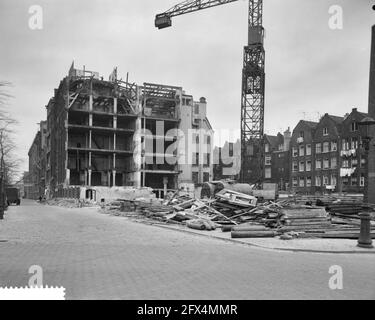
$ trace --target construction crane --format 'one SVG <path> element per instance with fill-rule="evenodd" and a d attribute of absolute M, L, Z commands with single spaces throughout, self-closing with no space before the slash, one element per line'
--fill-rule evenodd
<path fill-rule="evenodd" d="M 265 60 L 264 39 L 263 16 L 263 0 L 249 0 L 248 29 L 248 42 L 244 49 L 242 76 L 241 120 L 241 169 L 240 178 L 241 182 L 254 183 L 263 181 L 264 163 L 264 150 L 263 146 L 264 126 L 265 77 Z M 166 28 L 172 26 L 172 17 L 194 12 L 205 9 L 234 2 L 239 0 L 187 0 L 175 6 L 163 13 L 156 15 L 155 22 L 155 26 L 160 29 Z"/>

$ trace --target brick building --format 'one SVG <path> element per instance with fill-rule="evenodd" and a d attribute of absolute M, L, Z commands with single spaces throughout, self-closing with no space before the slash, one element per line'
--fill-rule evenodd
<path fill-rule="evenodd" d="M 265 154 L 264 175 L 264 182 L 269 183 L 274 183 L 278 184 L 280 190 L 286 190 L 289 188 L 290 172 L 290 149 L 291 133 L 289 127 L 288 130 L 284 132 L 284 135 L 279 132 L 277 136 L 265 135 L 264 138 L 264 150 Z"/>
<path fill-rule="evenodd" d="M 313 181 L 314 160 L 313 145 L 315 129 L 319 123 L 309 121 L 301 120 L 294 129 L 292 135 L 290 145 L 291 150 L 290 157 L 291 170 L 290 181 L 290 187 L 292 191 L 303 193 L 308 193 L 312 191 Z"/>
<path fill-rule="evenodd" d="M 311 194 L 331 191 L 340 192 L 363 193 L 364 189 L 366 172 L 366 160 L 361 141 L 361 134 L 358 124 L 367 114 L 359 112 L 355 107 L 351 113 L 342 117 L 325 114 L 318 123 L 305 121 L 301 120 L 293 131 L 291 146 L 291 184 L 292 190 L 298 193 L 307 193 Z"/>
<path fill-rule="evenodd" d="M 341 128 L 341 124 L 344 118 L 330 115 L 327 112 L 321 119 L 314 129 L 313 138 L 314 141 L 313 146 L 313 150 L 314 166 L 313 175 L 314 187 L 311 189 L 316 192 L 323 192 L 327 190 L 336 190 L 339 176 L 339 143 Z"/>
<path fill-rule="evenodd" d="M 339 187 L 344 192 L 364 192 L 366 169 L 366 156 L 362 146 L 362 139 L 360 129 L 358 123 L 363 119 L 368 116 L 366 113 L 359 112 L 355 107 L 350 114 L 346 116 L 341 125 L 340 158 L 340 179 Z"/>

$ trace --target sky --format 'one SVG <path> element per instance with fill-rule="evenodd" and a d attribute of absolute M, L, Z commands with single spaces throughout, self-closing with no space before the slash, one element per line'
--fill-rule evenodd
<path fill-rule="evenodd" d="M 46 119 L 45 107 L 62 78 L 66 76 L 73 59 L 76 67 L 98 72 L 106 79 L 116 66 L 119 76 L 125 79 L 128 71 L 130 81 L 141 84 L 145 82 L 158 83 L 182 87 L 197 100 L 206 96 L 209 119 L 215 131 L 240 129 L 241 80 L 243 48 L 247 41 L 248 1 L 243 0 L 174 18 L 172 28 L 159 30 L 154 27 L 154 16 L 177 4 L 178 0 L 0 0 L 0 81 L 8 81 L 13 84 L 8 90 L 14 97 L 8 101 L 7 109 L 18 122 L 16 137 L 18 155 L 23 161 L 22 170 L 28 170 L 28 150 L 38 129 L 37 123 Z M 375 22 L 374 0 L 264 0 L 264 14 L 266 64 L 265 131 L 268 135 L 294 127 L 301 119 L 317 121 L 325 113 L 342 116 L 354 107 L 367 113 L 369 74 L 371 27 Z M 32 15 L 29 11 L 31 5 L 39 5 L 43 10 L 43 29 L 31 30 L 28 23 Z M 331 29 L 329 23 L 334 13 L 329 13 L 330 7 L 339 5 L 343 11 L 342 29 Z"/>

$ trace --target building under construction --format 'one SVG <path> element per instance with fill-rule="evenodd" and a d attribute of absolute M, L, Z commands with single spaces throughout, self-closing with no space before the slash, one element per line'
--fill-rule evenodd
<path fill-rule="evenodd" d="M 213 131 L 206 115 L 206 101 L 203 97 L 197 102 L 179 87 L 145 83 L 141 86 L 117 79 L 117 68 L 106 81 L 95 72 L 75 69 L 73 64 L 67 76 L 61 82 L 47 106 L 47 135 L 44 155 L 46 163 L 45 178 L 47 191 L 53 194 L 59 190 L 71 186 L 97 186 L 106 187 L 119 186 L 150 187 L 161 190 L 176 190 L 185 184 L 202 183 L 212 178 L 212 141 Z"/>

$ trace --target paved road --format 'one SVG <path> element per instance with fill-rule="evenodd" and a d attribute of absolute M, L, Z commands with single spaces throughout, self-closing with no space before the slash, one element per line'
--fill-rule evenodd
<path fill-rule="evenodd" d="M 375 299 L 375 255 L 314 254 L 272 251 L 255 248 L 133 222 L 123 218 L 103 215 L 92 209 L 69 209 L 39 205 L 30 201 L 24 201 L 20 207 L 10 207 L 4 220 L 0 221 L 0 286 L 27 286 L 29 277 L 28 270 L 31 265 L 41 265 L 44 271 L 44 284 L 51 286 L 65 286 L 67 299 L 348 299 Z M 331 276 L 328 272 L 331 265 L 340 265 L 344 271 L 343 290 L 329 290 L 328 281 Z"/>

